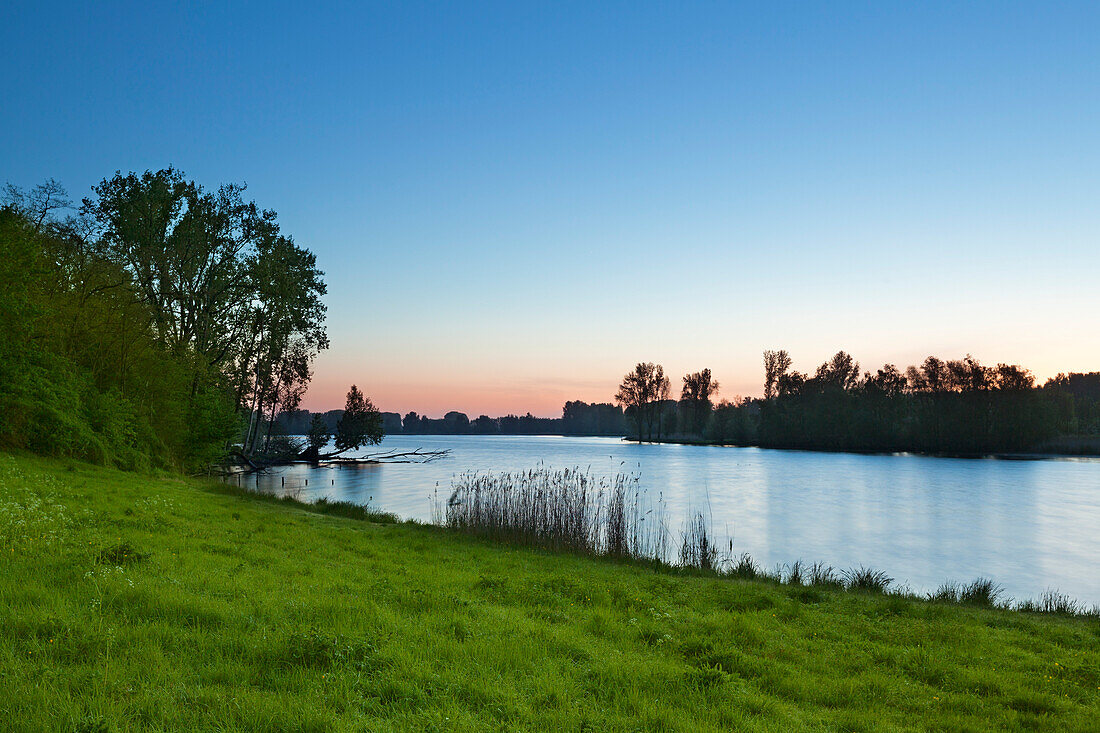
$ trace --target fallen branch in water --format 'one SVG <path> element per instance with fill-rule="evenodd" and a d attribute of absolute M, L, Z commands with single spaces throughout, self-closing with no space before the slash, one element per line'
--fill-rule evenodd
<path fill-rule="evenodd" d="M 428 463 L 442 458 L 450 454 L 450 449 L 428 451 L 418 448 L 411 451 L 397 452 L 393 451 L 367 455 L 355 458 L 335 457 L 320 457 L 318 462 L 327 463 Z"/>
<path fill-rule="evenodd" d="M 290 457 L 263 458 L 259 457 L 250 458 L 239 451 L 235 451 L 229 456 L 237 462 L 229 464 L 238 466 L 240 470 L 226 470 L 224 474 L 253 473 L 261 473 L 273 467 L 301 464 L 322 465 L 348 465 L 394 463 L 429 463 L 445 457 L 451 453 L 450 449 L 436 450 L 426 450 L 419 448 L 409 451 L 390 451 L 354 457 L 346 457 L 336 453 L 323 454 L 310 457 L 301 454 Z"/>

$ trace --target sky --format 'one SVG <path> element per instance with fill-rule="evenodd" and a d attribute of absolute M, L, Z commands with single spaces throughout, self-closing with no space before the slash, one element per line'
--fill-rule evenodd
<path fill-rule="evenodd" d="M 305 408 L 336 409 L 353 381 L 389 412 L 559 415 L 564 400 L 610 401 L 622 376 L 639 360 L 662 363 L 675 388 L 684 373 L 710 367 L 725 397 L 761 394 L 763 349 L 785 348 L 803 372 L 844 348 L 867 368 L 917 363 L 929 354 L 1024 364 L 1043 380 L 1061 371 L 1100 371 L 1100 3 L 663 3 L 14 3 L 0 12 L 0 181 L 29 186 L 54 176 L 77 198 L 113 172 L 177 167 L 205 186 L 245 181 L 250 198 L 277 212 L 284 231 L 315 252 L 327 278 L 330 348 L 317 361 Z"/>

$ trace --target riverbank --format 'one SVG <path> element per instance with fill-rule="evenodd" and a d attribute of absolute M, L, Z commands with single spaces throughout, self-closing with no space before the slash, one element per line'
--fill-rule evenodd
<path fill-rule="evenodd" d="M 1011 729 L 1090 730 L 1100 701 L 1100 624 L 1096 620 L 946 605 L 898 597 L 654 571 L 646 567 L 488 544 L 468 537 L 341 505 L 307 507 L 244 494 L 205 481 L 149 477 L 62 461 L 0 455 L 0 524 L 8 570 L 0 576 L 0 715 L 15 728 L 127 730 L 136 728 L 298 730 L 625 729 Z"/>

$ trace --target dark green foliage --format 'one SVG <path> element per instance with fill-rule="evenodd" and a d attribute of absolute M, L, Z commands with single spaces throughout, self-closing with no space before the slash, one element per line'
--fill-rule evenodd
<path fill-rule="evenodd" d="M 309 379 L 309 360 L 327 344 L 322 326 L 324 286 L 311 254 L 279 234 L 275 215 L 241 199 L 242 186 L 228 185 L 209 193 L 171 168 L 153 173 L 116 175 L 93 188 L 94 196 L 84 200 L 77 216 L 59 216 L 70 204 L 60 185 L 51 180 L 26 193 L 9 185 L 0 214 L 0 399 L 0 445 L 135 468 L 201 469 L 224 456 L 231 440 L 244 431 L 246 448 L 256 441 L 262 416 L 295 404 Z"/>
<path fill-rule="evenodd" d="M 98 256 L 96 250 L 60 223 L 36 228 L 27 213 L 10 206 L 0 211 L 0 280 L 4 285 L 0 331 L 0 379 L 6 388 L 0 394 L 0 444 L 46 454 L 73 457 L 130 468 L 172 464 L 191 465 L 188 459 L 210 439 L 197 437 L 220 418 L 222 429 L 217 437 L 223 444 L 233 424 L 232 408 L 212 418 L 200 409 L 210 397 L 208 386 L 189 383 L 190 359 L 167 352 L 148 336 L 148 313 L 139 302 L 132 283 L 120 267 Z"/>

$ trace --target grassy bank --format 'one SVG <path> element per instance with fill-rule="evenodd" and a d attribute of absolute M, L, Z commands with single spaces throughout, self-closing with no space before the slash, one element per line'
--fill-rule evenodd
<path fill-rule="evenodd" d="M 86 465 L 0 455 L 0 532 L 6 564 L 0 578 L 0 720 L 14 729 L 101 730 L 157 729 L 352 730 L 793 730 L 965 730 L 1010 729 L 1095 730 L 1100 714 L 1100 624 L 1096 620 L 963 607 L 888 596 L 654 571 L 640 565 L 498 546 L 466 536 L 334 506 L 311 508 L 236 494 L 204 482 L 139 476 Z"/>

